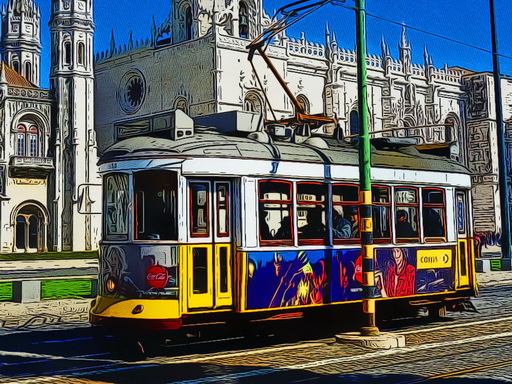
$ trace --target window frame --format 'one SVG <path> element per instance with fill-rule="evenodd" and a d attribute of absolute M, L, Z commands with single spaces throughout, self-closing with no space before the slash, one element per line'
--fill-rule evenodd
<path fill-rule="evenodd" d="M 190 205 L 189 206 L 189 212 L 190 234 L 191 238 L 210 238 L 211 234 L 211 217 L 210 212 L 211 198 L 212 198 L 210 189 L 211 187 L 209 181 L 190 180 L 188 184 L 189 198 Z M 202 233 L 194 232 L 195 214 L 194 216 L 193 202 L 194 192 L 193 185 L 201 185 L 205 187 L 206 193 L 206 204 L 204 205 L 205 213 L 206 233 Z"/>
<path fill-rule="evenodd" d="M 329 220 L 328 216 L 329 212 L 329 183 L 306 181 L 298 181 L 295 183 L 296 187 L 296 192 L 295 206 L 291 208 L 294 209 L 295 217 L 295 222 L 297 230 L 297 235 L 298 245 L 329 245 L 329 235 L 328 231 L 329 227 Z M 300 207 L 305 205 L 324 206 L 323 213 L 324 213 L 325 221 L 324 225 L 325 227 L 325 231 L 324 238 L 313 239 L 300 238 L 298 231 L 299 231 L 298 222 L 299 217 L 298 212 Z M 319 186 L 324 188 L 325 195 L 325 200 L 322 202 L 313 201 L 315 202 L 299 200 L 299 186 L 303 186 L 305 185 L 312 185 Z"/>
<path fill-rule="evenodd" d="M 442 242 L 446 242 L 447 238 L 447 233 L 446 210 L 446 193 L 445 189 L 441 188 L 433 187 L 424 187 L 421 191 L 422 196 L 421 207 L 422 208 L 421 215 L 421 220 L 423 232 L 423 240 L 425 243 Z M 441 221 L 443 225 L 443 236 L 425 236 L 425 223 L 424 210 L 429 208 L 441 208 L 442 214 Z M 429 190 L 436 191 L 440 191 L 442 194 L 443 203 L 426 203 L 424 198 L 423 193 Z"/>
<path fill-rule="evenodd" d="M 230 191 L 230 184 L 227 182 L 214 182 L 215 202 L 215 216 L 216 238 L 229 238 L 231 230 L 230 223 Z M 220 232 L 221 225 L 220 218 L 221 220 L 220 213 L 221 203 L 219 199 L 219 195 L 220 187 L 224 187 L 226 193 L 224 202 L 222 202 L 223 207 L 226 212 L 225 224 L 226 230 L 225 232 Z"/>
<path fill-rule="evenodd" d="M 330 198 L 331 204 L 331 233 L 334 225 L 332 220 L 335 206 L 349 206 L 356 207 L 359 218 L 360 216 L 360 203 L 359 199 L 360 193 L 360 185 L 353 183 L 347 183 L 345 182 L 339 183 L 331 183 L 331 194 Z M 349 200 L 341 202 L 334 202 L 334 191 L 336 187 L 344 187 L 342 186 L 351 187 L 356 187 L 356 192 L 357 200 Z M 332 241 L 333 245 L 344 244 L 351 244 L 360 243 L 361 235 L 360 230 L 358 237 L 350 238 L 342 239 L 344 238 L 335 238 L 334 235 Z"/>
<path fill-rule="evenodd" d="M 393 236 L 395 240 L 395 243 L 421 243 L 421 225 L 422 225 L 420 216 L 421 214 L 421 207 L 420 200 L 419 188 L 408 185 L 402 185 L 398 186 L 393 186 L 393 227 L 394 231 Z M 416 219 L 417 237 L 398 237 L 396 229 L 397 219 L 397 213 L 400 207 L 409 207 L 416 208 Z M 396 199 L 396 192 L 401 189 L 407 189 L 415 191 L 416 203 L 403 203 L 397 204 Z M 410 219 L 411 227 L 413 222 L 411 217 Z"/>
<path fill-rule="evenodd" d="M 393 242 L 394 230 L 392 221 L 393 219 L 393 210 L 394 206 L 392 196 L 392 187 L 388 185 L 376 184 L 371 184 L 372 194 L 372 224 L 375 229 L 375 225 L 373 215 L 373 207 L 377 206 L 378 207 L 388 207 L 389 210 L 388 221 L 389 232 L 390 234 L 388 238 L 378 238 L 374 237 L 374 233 L 372 230 L 372 238 L 374 243 L 385 244 L 392 244 Z M 373 199 L 373 188 L 383 188 L 387 190 L 389 199 L 388 198 L 388 203 L 376 203 Z"/>
<path fill-rule="evenodd" d="M 24 157 L 42 157 L 43 150 L 42 145 L 42 135 L 37 123 L 30 121 L 27 122 L 23 121 L 18 123 L 15 132 L 15 142 L 16 140 L 15 149 L 15 156 Z M 35 144 L 35 147 L 32 145 Z M 35 152 L 32 150 L 35 149 Z"/>
<path fill-rule="evenodd" d="M 258 206 L 258 235 L 260 246 L 293 245 L 296 237 L 295 233 L 294 224 L 295 221 L 294 214 L 295 209 L 293 196 L 294 190 L 294 182 L 285 180 L 266 179 L 258 180 L 257 198 Z M 289 212 L 290 231 L 291 239 L 262 239 L 261 234 L 261 217 L 263 204 L 277 204 L 286 205 Z M 266 183 L 288 184 L 289 188 L 289 200 L 265 200 L 261 198 L 262 185 Z"/>

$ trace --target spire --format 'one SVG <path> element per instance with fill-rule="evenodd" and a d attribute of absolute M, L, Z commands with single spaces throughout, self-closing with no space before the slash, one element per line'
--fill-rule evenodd
<path fill-rule="evenodd" d="M 383 35 L 381 35 L 381 52 L 383 60 L 385 58 L 391 57 L 389 46 L 387 44 Z"/>
<path fill-rule="evenodd" d="M 116 45 L 114 31 L 112 28 L 111 32 L 110 47 L 110 56 L 113 56 L 116 50 Z"/>
<path fill-rule="evenodd" d="M 424 51 L 424 63 L 425 67 L 429 66 L 433 66 L 433 60 L 431 55 L 429 54 L 427 46 L 425 44 Z"/>
<path fill-rule="evenodd" d="M 134 45 L 133 42 L 133 32 L 131 29 L 129 32 L 129 41 L 128 46 L 129 50 L 132 50 Z"/>
<path fill-rule="evenodd" d="M 326 23 L 325 28 L 325 56 L 329 59 L 330 59 L 331 51 L 331 38 L 330 34 L 329 25 L 330 24 Z"/>
<path fill-rule="evenodd" d="M 407 38 L 405 25 L 402 26 L 401 37 L 401 41 L 399 47 L 405 49 L 410 49 L 411 47 L 409 42 Z"/>
<path fill-rule="evenodd" d="M 410 75 L 412 68 L 412 58 L 411 45 L 407 39 L 405 26 L 402 27 L 401 40 L 399 44 L 400 58 L 402 64 L 402 68 L 405 75 L 408 76 Z"/>
<path fill-rule="evenodd" d="M 7 82 L 5 70 L 5 65 L 3 61 L 1 61 L 0 64 L 0 84 L 7 84 Z"/>
<path fill-rule="evenodd" d="M 155 19 L 155 18 L 153 13 L 152 19 L 151 36 L 151 42 L 152 46 L 155 46 L 156 44 L 157 35 L 157 31 Z"/>

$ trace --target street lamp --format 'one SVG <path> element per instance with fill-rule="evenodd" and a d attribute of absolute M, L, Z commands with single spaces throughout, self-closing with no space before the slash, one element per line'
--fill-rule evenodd
<path fill-rule="evenodd" d="M 511 243 L 510 232 L 511 228 L 510 219 L 510 206 L 508 184 L 507 150 L 505 140 L 505 131 L 503 125 L 502 98 L 501 94 L 500 71 L 497 43 L 496 26 L 495 11 L 494 0 L 490 0 L 490 21 L 491 27 L 492 49 L 494 89 L 495 100 L 498 149 L 499 172 L 498 177 L 499 181 L 501 214 L 502 220 L 501 239 L 502 259 L 506 260 L 507 265 L 505 269 L 510 270 L 511 252 Z"/>

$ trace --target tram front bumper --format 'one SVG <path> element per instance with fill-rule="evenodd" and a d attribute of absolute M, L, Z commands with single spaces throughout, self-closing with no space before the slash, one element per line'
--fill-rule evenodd
<path fill-rule="evenodd" d="M 182 321 L 178 300 L 134 299 L 118 299 L 99 296 L 94 302 L 89 315 L 90 323 L 95 326 L 132 328 L 154 330 L 177 329 L 181 327 Z"/>

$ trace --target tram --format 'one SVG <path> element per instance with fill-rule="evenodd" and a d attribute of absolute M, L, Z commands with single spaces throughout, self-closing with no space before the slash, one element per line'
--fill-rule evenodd
<path fill-rule="evenodd" d="M 100 252 L 99 294 L 89 311 L 92 325 L 121 329 L 154 330 L 175 330 L 200 324 L 251 322 L 303 316 L 326 308 L 353 312 L 363 298 L 362 267 L 359 226 L 358 151 L 354 144 L 328 135 L 318 135 L 305 127 L 291 128 L 282 126 L 260 128 L 254 115 L 237 111 L 209 116 L 191 122 L 180 110 L 169 116 L 155 116 L 147 125 L 156 129 L 139 136 L 133 125 L 117 129 L 119 141 L 104 152 L 100 160 L 100 170 L 103 180 L 103 233 Z M 372 141 L 372 196 L 374 253 L 377 309 L 390 305 L 396 308 L 454 308 L 476 294 L 471 211 L 470 174 L 462 165 L 446 158 L 421 153 L 397 140 L 381 138 Z"/>

